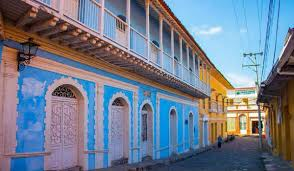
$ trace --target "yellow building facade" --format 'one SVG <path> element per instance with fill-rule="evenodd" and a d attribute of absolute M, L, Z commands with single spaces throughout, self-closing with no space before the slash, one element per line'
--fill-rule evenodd
<path fill-rule="evenodd" d="M 199 128 L 200 146 L 204 147 L 205 146 L 216 143 L 218 136 L 227 137 L 227 121 L 226 123 L 227 107 L 228 102 L 227 95 L 227 91 L 234 88 L 230 83 L 221 73 L 218 69 L 214 67 L 208 70 L 209 75 L 206 77 L 209 81 L 211 88 L 211 96 L 208 98 L 199 100 Z M 200 75 L 201 79 L 203 77 Z"/>
<path fill-rule="evenodd" d="M 267 144 L 269 148 L 274 154 L 279 156 L 285 160 L 290 161 L 294 166 L 294 76 L 293 78 L 294 72 L 293 68 L 294 64 L 294 28 L 290 29 L 286 38 L 283 50 L 279 59 L 272 69 L 270 74 L 265 81 L 261 83 L 260 91 L 258 97 L 258 101 L 264 104 L 264 108 L 266 109 L 266 135 Z"/>

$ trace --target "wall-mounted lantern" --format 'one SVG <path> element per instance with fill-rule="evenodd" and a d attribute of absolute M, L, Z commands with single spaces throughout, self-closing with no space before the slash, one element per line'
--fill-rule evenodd
<path fill-rule="evenodd" d="M 17 61 L 18 59 L 18 71 L 22 71 L 25 67 L 26 65 L 30 64 L 32 58 L 36 55 L 38 48 L 40 45 L 34 42 L 33 43 L 33 38 L 29 38 L 28 41 L 21 43 L 21 47 L 19 51 Z"/>

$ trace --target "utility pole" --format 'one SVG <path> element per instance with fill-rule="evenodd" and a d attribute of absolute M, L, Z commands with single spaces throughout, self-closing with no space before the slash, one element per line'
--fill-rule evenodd
<path fill-rule="evenodd" d="M 256 73 L 256 84 L 255 82 L 257 89 L 257 95 L 259 91 L 259 86 L 260 84 L 259 79 L 259 75 L 258 68 L 260 65 L 257 61 L 257 57 L 258 55 L 261 56 L 263 55 L 263 52 L 259 52 L 257 53 L 245 53 L 243 54 L 244 58 L 248 58 L 250 62 L 250 64 L 242 64 L 243 69 L 245 67 L 246 67 L 252 70 Z M 259 140 L 259 148 L 262 149 L 262 125 L 261 116 L 260 103 L 258 102 L 256 102 L 258 107 L 258 122 Z"/>

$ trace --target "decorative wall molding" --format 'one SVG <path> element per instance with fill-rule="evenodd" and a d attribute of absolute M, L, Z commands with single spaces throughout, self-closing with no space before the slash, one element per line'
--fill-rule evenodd
<path fill-rule="evenodd" d="M 17 125 L 16 121 L 18 116 L 17 107 L 19 101 L 17 95 L 19 89 L 18 82 L 19 73 L 17 71 L 17 50 L 5 47 L 3 47 L 2 59 L 0 71 L 1 83 L 1 98 L 0 96 L 1 107 L 0 116 L 2 117 L 0 126 L 3 132 L 2 137 L 0 149 L 1 155 L 6 154 L 14 154 L 16 149 L 17 143 L 16 135 L 17 129 Z M 1 161 L 0 160 L 1 169 L 6 170 L 10 170 L 10 165 L 11 157 L 0 157 Z"/>
<path fill-rule="evenodd" d="M 51 152 L 49 139 L 50 135 L 51 114 L 52 109 L 51 102 L 52 96 L 52 92 L 58 87 L 62 85 L 67 85 L 72 86 L 73 90 L 77 94 L 78 98 L 79 105 L 78 110 L 79 108 L 79 113 L 84 115 L 83 117 L 79 118 L 79 122 L 83 124 L 83 128 L 85 129 L 80 130 L 79 136 L 83 136 L 83 138 L 78 138 L 79 140 L 79 149 L 78 156 L 80 164 L 83 168 L 87 170 L 88 168 L 88 159 L 87 155 L 85 155 L 81 152 L 87 150 L 88 134 L 88 117 L 87 119 L 88 113 L 88 99 L 87 92 L 83 89 L 82 85 L 79 84 L 78 81 L 70 77 L 66 78 L 63 77 L 62 79 L 56 80 L 49 86 L 48 87 L 45 97 L 46 106 L 45 107 L 45 114 L 46 112 L 45 119 L 45 138 L 44 149 L 47 151 Z M 45 169 L 48 167 L 48 159 L 50 158 L 45 157 L 44 163 Z"/>
<path fill-rule="evenodd" d="M 131 91 L 137 91 L 138 87 L 124 82 L 107 77 L 91 72 L 80 69 L 63 64 L 47 59 L 40 57 L 35 57 L 30 65 L 37 68 L 44 70 L 60 73 L 73 77 L 93 82 L 102 83 L 106 85 L 110 85 L 111 86 L 120 88 Z"/>
<path fill-rule="evenodd" d="M 104 101 L 104 84 L 102 83 L 96 83 L 96 98 L 95 102 L 96 106 L 96 110 L 95 119 L 96 117 L 95 126 L 95 148 L 96 150 L 100 149 L 104 149 L 104 126 L 104 121 L 103 123 L 104 115 L 104 105 L 103 107 Z M 103 163 L 104 153 L 101 153 L 96 153 L 95 163 L 95 167 L 97 168 L 101 168 L 103 167 Z M 107 151 L 106 153 L 108 153 L 108 149 Z"/>

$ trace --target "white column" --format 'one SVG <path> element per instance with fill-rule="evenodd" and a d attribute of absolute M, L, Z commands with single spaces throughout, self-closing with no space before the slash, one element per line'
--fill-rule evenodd
<path fill-rule="evenodd" d="M 162 14 L 159 14 L 159 33 L 160 43 L 160 47 L 161 53 L 160 51 L 161 61 L 161 67 L 163 67 L 163 18 Z"/>
<path fill-rule="evenodd" d="M 150 7 L 149 9 L 150 4 L 150 0 L 145 0 L 145 4 L 146 18 L 146 28 L 147 44 L 147 59 L 150 60 Z"/>
<path fill-rule="evenodd" d="M 196 70 L 195 66 L 196 68 L 195 59 L 195 53 L 193 52 L 192 51 L 193 55 L 193 71 L 194 83 L 196 87 L 196 79 L 197 79 L 195 75 L 196 75 Z"/>
<path fill-rule="evenodd" d="M 181 71 L 180 76 L 182 80 L 183 78 L 183 61 L 182 63 L 183 59 L 183 55 L 182 52 L 183 54 L 182 49 L 182 45 L 183 47 L 182 42 L 182 37 L 179 37 L 180 47 L 180 65 L 181 63 L 180 68 L 180 73 Z"/>
<path fill-rule="evenodd" d="M 187 78 L 188 78 L 187 82 L 190 83 L 190 71 L 189 67 L 190 69 L 189 60 L 189 49 L 188 45 L 186 45 L 187 57 L 187 65 L 188 73 L 186 74 L 188 74 Z"/>
<path fill-rule="evenodd" d="M 104 29 L 104 20 L 105 6 L 105 0 L 101 0 L 101 11 L 100 26 L 100 34 L 103 35 Z"/>
<path fill-rule="evenodd" d="M 187 44 L 186 48 L 187 54 L 187 65 L 188 71 L 190 66 L 189 61 L 189 48 Z"/>
<path fill-rule="evenodd" d="M 96 83 L 97 90 L 96 99 L 96 110 L 95 118 L 96 116 L 95 129 L 95 144 L 96 150 L 100 151 L 104 151 L 104 136 L 108 136 L 106 135 L 104 135 L 103 115 L 103 111 L 104 95 L 104 84 L 102 83 Z M 96 157 L 96 161 L 95 164 L 96 168 L 102 168 L 103 166 L 103 161 L 104 155 L 107 153 L 97 153 L 95 157 Z"/>
<path fill-rule="evenodd" d="M 128 45 L 128 49 L 130 49 L 130 34 L 131 28 L 130 30 L 131 15 L 131 4 L 130 0 L 127 0 L 126 14 L 127 18 L 127 26 L 128 24 L 127 29 L 127 35 Z"/>
<path fill-rule="evenodd" d="M 174 28 L 171 28 L 171 50 L 172 64 L 172 71 L 173 75 L 175 75 L 175 71 L 174 58 L 175 54 L 174 56 Z"/>

